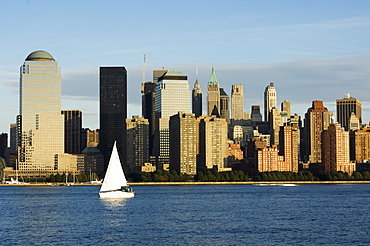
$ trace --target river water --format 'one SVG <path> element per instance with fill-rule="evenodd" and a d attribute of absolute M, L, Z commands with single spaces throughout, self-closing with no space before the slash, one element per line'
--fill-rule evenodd
<path fill-rule="evenodd" d="M 370 245 L 370 184 L 335 185 L 331 184 L 303 184 L 295 186 L 261 185 L 205 185 L 183 186 L 132 186 L 136 193 L 136 198 L 124 200 L 103 200 L 98 197 L 99 186 L 43 187 L 0 187 L 0 245 L 7 245 L 218 245 Z"/>

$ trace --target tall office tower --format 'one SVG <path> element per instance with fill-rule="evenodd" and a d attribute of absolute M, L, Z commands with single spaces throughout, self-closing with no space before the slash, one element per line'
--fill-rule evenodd
<path fill-rule="evenodd" d="M 197 78 L 194 84 L 194 87 L 192 91 L 192 113 L 194 113 L 196 118 L 197 118 L 202 115 L 202 91 L 199 84 L 198 80 Z"/>
<path fill-rule="evenodd" d="M 322 131 L 322 162 L 324 166 L 324 171 L 329 172 L 340 171 L 347 172 L 351 175 L 356 169 L 355 163 L 350 163 L 349 138 L 349 132 L 345 131 L 343 127 L 338 124 L 330 124 L 327 130 Z"/>
<path fill-rule="evenodd" d="M 232 110 L 231 117 L 233 120 L 237 120 L 244 119 L 244 100 L 243 85 L 232 85 L 231 102 L 232 100 Z"/>
<path fill-rule="evenodd" d="M 106 168 L 109 160 L 109 158 L 114 142 L 117 141 L 117 148 L 123 164 L 126 162 L 126 129 L 127 107 L 127 71 L 125 67 L 100 67 L 100 137 L 99 148 L 103 154 Z"/>
<path fill-rule="evenodd" d="M 312 106 L 307 111 L 305 115 L 304 124 L 304 142 L 305 140 L 304 147 L 305 147 L 304 154 L 304 161 L 307 161 L 311 163 L 318 163 L 322 161 L 321 142 L 321 135 L 322 131 L 327 130 L 330 123 L 330 118 L 332 117 L 332 113 L 327 110 L 324 106 L 322 101 L 317 100 L 312 102 Z"/>
<path fill-rule="evenodd" d="M 20 114 L 17 118 L 17 137 L 19 162 L 18 169 L 29 173 L 36 171 L 38 175 L 47 175 L 51 171 L 69 172 L 77 170 L 77 159 L 74 160 L 72 156 L 64 153 L 64 117 L 61 113 L 61 79 L 60 68 L 54 58 L 48 53 L 44 51 L 35 51 L 28 56 L 20 69 Z"/>
<path fill-rule="evenodd" d="M 228 124 L 226 120 L 221 118 L 217 118 L 213 114 L 212 116 L 208 116 L 202 119 L 199 124 L 199 167 L 204 170 L 213 168 L 216 166 L 218 171 L 222 171 L 227 167 L 228 147 Z"/>
<path fill-rule="evenodd" d="M 264 96 L 264 116 L 265 121 L 269 121 L 269 114 L 272 108 L 277 108 L 277 98 L 276 91 L 274 85 L 275 84 L 271 82 L 265 89 Z"/>
<path fill-rule="evenodd" d="M 6 158 L 7 165 L 14 168 L 16 167 L 17 151 L 17 129 L 17 124 L 10 124 L 10 139 L 9 144 L 10 142 L 9 150 L 9 154 Z"/>
<path fill-rule="evenodd" d="M 207 92 L 207 114 L 209 117 L 212 113 L 214 109 L 215 106 L 219 112 L 220 110 L 220 92 L 219 83 L 216 76 L 214 67 L 212 67 L 212 73 L 210 79 L 208 83 Z"/>
<path fill-rule="evenodd" d="M 260 106 L 258 105 L 252 105 L 251 108 L 252 114 L 251 112 L 251 117 L 253 122 L 261 122 L 262 120 L 262 116 L 260 112 Z"/>
<path fill-rule="evenodd" d="M 156 84 L 155 84 L 151 82 L 147 82 L 142 84 L 142 116 L 146 119 L 148 119 L 149 125 L 149 154 L 152 155 L 153 143 L 155 128 L 155 92 Z"/>
<path fill-rule="evenodd" d="M 191 98 L 190 87 L 186 76 L 180 72 L 167 71 L 163 76 L 158 79 L 158 85 L 156 88 L 155 109 L 156 113 L 156 129 L 154 137 L 153 151 L 153 155 L 157 157 L 157 169 L 163 169 L 164 164 L 169 164 L 169 122 L 170 116 L 176 114 L 180 111 L 186 113 L 191 113 Z"/>
<path fill-rule="evenodd" d="M 289 118 L 291 114 L 291 109 L 290 111 L 291 107 L 290 102 L 286 100 L 284 100 L 281 104 L 281 111 L 286 112 L 288 118 Z"/>
<path fill-rule="evenodd" d="M 197 143 L 196 128 L 197 122 L 194 114 L 190 113 L 179 112 L 179 113 L 170 117 L 169 127 L 170 137 L 169 141 L 170 147 L 170 169 L 175 171 L 180 174 L 196 175 L 197 168 L 196 155 L 197 148 L 196 143 Z"/>
<path fill-rule="evenodd" d="M 8 145 L 8 135 L 7 133 L 4 133 L 0 134 L 0 157 L 6 158 L 5 157 L 5 150 L 7 149 Z"/>
<path fill-rule="evenodd" d="M 64 137 L 65 145 L 64 143 L 65 153 L 74 154 L 80 154 L 82 150 L 81 147 L 81 140 L 82 118 L 82 111 L 78 110 L 62 110 L 61 112 L 64 117 Z"/>
<path fill-rule="evenodd" d="M 349 129 L 349 119 L 351 115 L 352 112 L 356 115 L 360 122 L 361 124 L 362 120 L 362 103 L 358 99 L 351 97 L 349 93 L 345 95 L 345 98 L 336 100 L 337 120 L 341 125 L 343 127 L 347 130 Z"/>
<path fill-rule="evenodd" d="M 132 119 L 126 119 L 127 129 L 127 164 L 129 173 L 136 173 L 142 171 L 138 167 L 144 166 L 145 163 L 149 163 L 149 123 L 148 119 L 142 118 L 137 116 L 133 116 Z"/>
<path fill-rule="evenodd" d="M 299 143 L 300 139 L 299 130 L 297 127 L 289 126 L 282 126 L 280 127 L 279 136 L 279 155 L 284 157 L 283 158 L 282 165 L 281 169 L 287 171 L 298 172 L 299 156 Z"/>
<path fill-rule="evenodd" d="M 230 98 L 226 93 L 223 88 L 220 88 L 220 107 L 219 109 L 220 117 L 226 119 L 226 120 L 229 124 L 230 120 Z"/>

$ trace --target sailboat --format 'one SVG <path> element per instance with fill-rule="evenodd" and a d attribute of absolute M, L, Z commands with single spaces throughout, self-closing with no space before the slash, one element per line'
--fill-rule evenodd
<path fill-rule="evenodd" d="M 110 158 L 107 170 L 101 188 L 99 192 L 100 198 L 134 198 L 134 193 L 131 188 L 128 187 L 127 181 L 125 176 L 123 170 L 116 146 L 116 142 L 115 141 L 113 148 Z"/>

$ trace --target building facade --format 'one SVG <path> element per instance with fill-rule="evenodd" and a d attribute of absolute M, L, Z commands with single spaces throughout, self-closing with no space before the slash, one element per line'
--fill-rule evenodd
<path fill-rule="evenodd" d="M 219 83 L 216 76 L 214 67 L 212 67 L 212 71 L 210 79 L 208 83 L 207 92 L 207 114 L 209 117 L 212 113 L 215 107 L 216 107 L 219 113 L 220 107 L 220 90 Z"/>
<path fill-rule="evenodd" d="M 80 154 L 82 150 L 81 145 L 81 141 L 82 119 L 82 111 L 78 110 L 62 110 L 61 112 L 64 117 L 64 137 L 65 145 L 64 143 L 65 153 L 74 154 Z"/>
<path fill-rule="evenodd" d="M 337 120 L 345 130 L 349 130 L 349 120 L 352 112 L 353 113 L 355 114 L 361 124 L 362 120 L 362 102 L 357 99 L 350 96 L 350 94 L 346 94 L 345 98 L 336 100 L 336 106 Z"/>
<path fill-rule="evenodd" d="M 167 71 L 163 76 L 158 79 L 158 85 L 156 88 L 155 109 L 156 113 L 156 127 L 153 148 L 153 155 L 157 157 L 157 169 L 163 169 L 163 164 L 169 164 L 170 159 L 169 150 L 169 121 L 171 116 L 177 114 L 178 112 L 191 113 L 191 98 L 190 87 L 186 76 L 180 72 Z"/>
<path fill-rule="evenodd" d="M 349 134 L 350 133 L 346 131 L 338 124 L 330 124 L 327 130 L 322 131 L 322 162 L 324 167 L 324 171 L 328 172 L 332 172 L 341 171 L 349 173 L 351 175 L 356 169 L 356 164 L 350 162 Z"/>
<path fill-rule="evenodd" d="M 321 134 L 325 129 L 326 131 L 329 126 L 332 115 L 332 113 L 328 111 L 328 109 L 323 105 L 323 101 L 317 100 L 312 102 L 312 106 L 307 111 L 305 115 L 304 124 L 304 145 L 303 161 L 311 163 L 318 163 L 322 162 Z"/>
<path fill-rule="evenodd" d="M 224 90 L 223 88 L 220 88 L 220 102 L 219 113 L 221 118 L 226 119 L 226 120 L 229 124 L 230 120 L 230 98 Z"/>
<path fill-rule="evenodd" d="M 244 100 L 243 85 L 232 85 L 232 90 L 231 97 L 232 105 L 231 109 L 232 111 L 231 115 L 231 119 L 236 120 L 244 119 Z"/>
<path fill-rule="evenodd" d="M 212 115 L 204 118 L 200 120 L 199 127 L 199 168 L 204 170 L 207 169 L 211 169 L 215 167 L 220 171 L 224 170 L 227 166 L 228 148 L 228 124 L 226 120 Z"/>
<path fill-rule="evenodd" d="M 175 171 L 180 174 L 196 175 L 197 167 L 196 157 L 197 151 L 196 145 L 197 141 L 196 131 L 196 119 L 194 114 L 190 113 L 179 112 L 179 113 L 170 117 L 169 132 L 170 130 L 170 169 Z"/>
<path fill-rule="evenodd" d="M 197 118 L 202 115 L 202 91 L 199 83 L 197 78 L 194 84 L 194 87 L 192 91 L 192 113 L 195 114 L 196 119 Z"/>
<path fill-rule="evenodd" d="M 126 159 L 126 129 L 127 107 L 127 72 L 125 67 L 100 67 L 100 135 L 99 148 L 103 154 L 106 168 L 109 160 L 109 157 L 115 141 L 117 142 L 117 148 L 122 162 L 125 163 Z"/>
<path fill-rule="evenodd" d="M 149 82 L 145 82 L 147 83 L 142 84 L 142 116 L 146 119 L 148 119 L 149 125 L 149 151 L 150 155 L 152 155 L 155 126 L 155 89 L 157 85 L 155 83 Z"/>
<path fill-rule="evenodd" d="M 142 118 L 137 116 L 133 116 L 132 119 L 126 119 L 127 129 L 127 165 L 129 173 L 137 173 L 137 167 L 144 166 L 145 163 L 149 163 L 149 123 L 148 119 Z"/>
<path fill-rule="evenodd" d="M 291 105 L 289 101 L 285 100 L 281 103 L 281 110 L 282 112 L 286 112 L 288 119 L 291 115 Z"/>
<path fill-rule="evenodd" d="M 53 172 L 72 172 L 77 171 L 77 159 L 73 155 L 64 154 L 64 117 L 61 113 L 61 77 L 60 68 L 54 58 L 48 52 L 42 51 L 35 51 L 28 56 L 20 69 L 20 94 L 19 115 L 17 118 L 17 143 L 18 163 L 17 167 L 23 174 L 32 176 L 36 173 L 39 175 L 49 175 Z"/>
<path fill-rule="evenodd" d="M 272 108 L 277 108 L 277 98 L 276 91 L 274 85 L 275 84 L 271 82 L 265 89 L 264 96 L 264 119 L 265 121 L 269 121 L 269 114 Z"/>

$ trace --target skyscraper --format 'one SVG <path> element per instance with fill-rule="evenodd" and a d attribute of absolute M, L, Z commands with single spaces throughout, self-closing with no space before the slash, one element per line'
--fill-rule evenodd
<path fill-rule="evenodd" d="M 36 171 L 40 174 L 49 174 L 56 171 L 63 172 L 77 171 L 77 159 L 73 161 L 71 155 L 64 154 L 64 118 L 61 112 L 61 79 L 60 68 L 54 58 L 48 52 L 42 51 L 35 51 L 28 56 L 20 69 L 20 96 L 19 115 L 17 118 L 17 138 L 18 156 L 19 162 L 18 169 L 27 172 L 21 172 L 24 174 L 28 172 Z"/>
<path fill-rule="evenodd" d="M 199 167 L 204 170 L 213 168 L 216 166 L 219 171 L 223 171 L 227 167 L 228 147 L 228 125 L 225 119 L 218 118 L 214 115 L 208 116 L 200 120 L 199 127 Z"/>
<path fill-rule="evenodd" d="M 197 144 L 196 128 L 197 122 L 194 114 L 180 112 L 170 117 L 169 127 L 170 133 L 170 169 L 177 171 L 178 174 L 196 175 L 197 166 L 196 159 L 197 149 L 196 142 Z"/>
<path fill-rule="evenodd" d="M 343 127 L 347 130 L 349 129 L 349 119 L 351 115 L 352 111 L 354 113 L 361 123 L 362 121 L 362 102 L 357 99 L 350 96 L 350 94 L 346 94 L 345 98 L 341 99 L 337 99 L 336 102 L 337 120 L 341 125 Z"/>
<path fill-rule="evenodd" d="M 322 132 L 322 162 L 324 167 L 324 171 L 329 172 L 340 171 L 347 172 L 351 175 L 356 169 L 356 164 L 350 162 L 349 136 L 349 132 L 344 130 L 345 129 L 338 124 L 331 124 L 328 128 Z"/>
<path fill-rule="evenodd" d="M 269 114 L 272 108 L 277 108 L 277 98 L 276 91 L 274 85 L 275 84 L 271 82 L 265 89 L 264 96 L 264 116 L 265 121 L 269 121 Z"/>
<path fill-rule="evenodd" d="M 285 125 L 280 127 L 279 136 L 279 155 L 283 157 L 282 166 L 281 170 L 287 171 L 298 172 L 299 156 L 299 150 L 300 132 L 298 128 L 293 126 L 289 126 Z"/>
<path fill-rule="evenodd" d="M 291 107 L 290 102 L 286 100 L 284 100 L 281 104 L 281 111 L 286 112 L 287 116 L 287 118 L 290 118 L 291 114 L 291 109 L 290 111 Z"/>
<path fill-rule="evenodd" d="M 155 127 L 155 92 L 156 84 L 155 84 L 151 82 L 145 82 L 147 83 L 142 84 L 142 116 L 146 119 L 148 119 L 149 125 L 149 151 L 150 155 L 152 155 L 153 143 Z"/>
<path fill-rule="evenodd" d="M 323 105 L 323 101 L 312 101 L 312 106 L 307 111 L 305 115 L 304 124 L 304 145 L 303 143 L 304 151 L 304 159 L 302 160 L 312 163 L 322 163 L 321 133 L 329 127 L 331 116 L 332 118 L 332 113 L 328 111 L 328 109 Z"/>
<path fill-rule="evenodd" d="M 169 164 L 169 124 L 170 116 L 176 114 L 180 111 L 186 113 L 191 113 L 191 98 L 190 87 L 186 76 L 180 72 L 168 71 L 158 79 L 158 85 L 156 88 L 155 109 L 156 117 L 156 127 L 154 139 L 153 155 L 157 157 L 157 169 L 163 169 L 163 164 Z"/>
<path fill-rule="evenodd" d="M 194 84 L 194 87 L 192 91 L 192 113 L 194 113 L 196 118 L 197 118 L 202 115 L 202 91 L 199 84 L 198 80 L 197 78 Z"/>
<path fill-rule="evenodd" d="M 142 118 L 137 116 L 133 116 L 132 119 L 126 119 L 127 127 L 127 162 L 128 170 L 131 174 L 141 170 L 136 167 L 142 167 L 145 163 L 149 163 L 149 123 L 148 119 Z"/>
<path fill-rule="evenodd" d="M 253 122 L 261 122 L 262 120 L 262 116 L 260 112 L 260 106 L 258 105 L 252 105 L 251 108 L 251 117 Z"/>
<path fill-rule="evenodd" d="M 65 135 L 64 139 L 65 143 L 65 153 L 74 154 L 80 154 L 82 150 L 81 147 L 81 141 L 82 119 L 82 111 L 78 110 L 64 110 L 61 112 L 64 116 L 64 131 Z"/>
<path fill-rule="evenodd" d="M 213 112 L 215 105 L 219 113 L 220 111 L 220 92 L 219 83 L 216 76 L 214 67 L 212 67 L 212 73 L 210 79 L 208 83 L 207 92 L 207 115 L 210 116 Z"/>
<path fill-rule="evenodd" d="M 219 109 L 220 117 L 226 119 L 226 120 L 229 124 L 230 118 L 230 98 L 226 93 L 223 88 L 220 88 L 220 105 Z"/>
<path fill-rule="evenodd" d="M 100 125 L 99 148 L 104 156 L 105 166 L 107 165 L 114 142 L 117 141 L 117 148 L 123 163 L 126 163 L 126 129 L 127 107 L 127 72 L 125 67 L 100 67 Z"/>
<path fill-rule="evenodd" d="M 244 99 L 243 86 L 241 85 L 232 85 L 231 102 L 232 100 L 232 109 L 231 118 L 234 120 L 239 120 L 244 118 Z"/>

